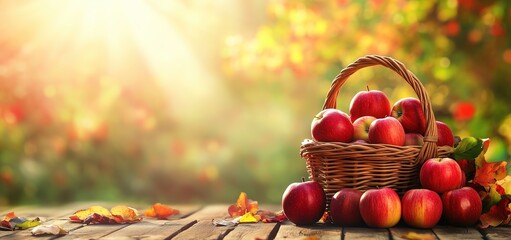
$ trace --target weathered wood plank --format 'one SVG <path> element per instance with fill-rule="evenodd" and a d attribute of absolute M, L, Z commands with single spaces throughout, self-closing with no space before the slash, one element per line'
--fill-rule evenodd
<path fill-rule="evenodd" d="M 317 237 L 321 239 L 341 239 L 342 228 L 335 226 L 327 224 L 317 224 L 310 226 L 303 227 L 295 225 L 289 221 L 281 225 L 275 239 L 302 239 L 305 237 Z"/>
<path fill-rule="evenodd" d="M 433 228 L 433 231 L 439 239 L 445 240 L 470 239 L 482 239 L 483 237 L 480 232 L 476 229 L 472 227 L 470 228 L 457 227 L 447 226 L 437 226 Z"/>
<path fill-rule="evenodd" d="M 156 234 L 160 239 L 167 237 L 173 233 L 179 230 L 184 227 L 192 221 L 190 214 L 194 213 L 201 208 L 198 206 L 173 206 L 180 211 L 180 214 L 172 216 L 169 220 L 160 220 L 152 218 L 145 218 L 142 222 L 130 225 L 126 227 L 105 236 L 102 239 L 132 238 L 148 237 L 152 234 Z M 186 218 L 181 221 L 180 218 Z"/>
<path fill-rule="evenodd" d="M 511 239 L 511 227 L 507 226 L 503 226 L 499 227 L 490 227 L 486 229 L 483 229 L 482 231 L 486 238 L 486 239 L 491 240 L 504 240 Z"/>
<path fill-rule="evenodd" d="M 345 227 L 343 232 L 343 236 L 345 240 L 355 239 L 359 240 L 372 239 L 379 239 L 386 240 L 390 239 L 389 229 L 371 228 L 349 227 Z"/>
<path fill-rule="evenodd" d="M 267 239 L 272 232 L 277 226 L 277 223 L 256 223 L 254 224 L 241 224 L 228 233 L 224 238 L 224 240 L 231 240 L 244 239 L 248 240 L 261 239 Z"/>
<path fill-rule="evenodd" d="M 30 229 L 25 230 L 17 231 L 16 230 L 16 234 L 10 235 L 3 238 L 1 239 L 31 239 L 31 238 L 40 240 L 45 239 L 53 239 L 57 236 L 50 235 L 38 236 L 33 236 L 30 231 Z M 43 223 L 43 225 L 47 225 L 52 224 L 60 225 L 63 229 L 69 232 L 70 232 L 79 228 L 83 227 L 83 225 L 81 224 L 73 223 L 66 219 L 54 219 Z"/>
<path fill-rule="evenodd" d="M 3 238 L 10 235 L 15 234 L 17 233 L 14 231 L 6 231 L 0 230 L 0 238 Z"/>
<path fill-rule="evenodd" d="M 404 237 L 404 236 L 410 233 L 415 233 L 423 235 L 428 235 L 433 239 L 438 239 L 431 229 L 423 229 L 404 227 L 399 226 L 390 229 L 390 235 L 391 233 L 393 239 L 396 240 L 401 240 L 408 239 Z"/>
<path fill-rule="evenodd" d="M 211 222 L 211 220 L 200 220 L 195 224 L 188 229 L 182 232 L 177 234 L 173 239 L 179 240 L 184 239 L 195 239 L 214 240 L 219 238 L 219 236 L 225 234 L 235 228 L 234 227 L 220 226 L 214 226 Z"/>
<path fill-rule="evenodd" d="M 127 224 L 117 224 L 115 225 L 87 225 L 70 232 L 69 233 L 68 235 L 64 235 L 62 238 L 58 238 L 63 240 L 70 239 L 97 239 L 123 228 L 129 225 Z"/>
<path fill-rule="evenodd" d="M 232 231 L 233 227 L 216 226 L 212 224 L 212 219 L 221 219 L 229 217 L 226 205 L 217 205 L 213 206 L 209 206 L 185 219 L 193 219 L 198 222 L 187 229 L 183 231 L 178 233 L 175 237 L 171 238 L 176 240 L 183 239 L 217 239 L 220 235 L 224 234 L 228 231 Z"/>

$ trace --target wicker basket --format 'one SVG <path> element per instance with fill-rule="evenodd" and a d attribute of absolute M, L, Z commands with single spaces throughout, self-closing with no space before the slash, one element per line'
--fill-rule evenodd
<path fill-rule="evenodd" d="M 333 195 L 340 189 L 349 188 L 363 190 L 387 187 L 393 188 L 400 196 L 407 190 L 420 187 L 419 174 L 421 164 L 426 160 L 433 157 L 448 157 L 454 149 L 447 146 L 437 147 L 437 129 L 434 116 L 429 97 L 424 87 L 414 74 L 407 69 L 403 64 L 389 57 L 370 55 L 360 58 L 342 70 L 334 79 L 325 101 L 323 109 L 336 108 L 336 99 L 341 87 L 350 76 L 360 69 L 371 66 L 381 65 L 391 69 L 401 76 L 413 89 L 422 105 L 427 124 L 423 146 L 397 146 L 385 144 L 359 144 L 335 142 L 318 142 L 307 139 L 302 142 L 300 154 L 306 161 L 309 178 L 321 184 L 327 194 L 328 204 Z"/>

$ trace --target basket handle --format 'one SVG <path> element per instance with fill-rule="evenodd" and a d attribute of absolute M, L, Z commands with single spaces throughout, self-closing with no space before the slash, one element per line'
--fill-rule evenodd
<path fill-rule="evenodd" d="M 378 65 L 381 65 L 394 71 L 402 77 L 413 89 L 421 103 L 427 125 L 424 138 L 424 143 L 417 158 L 418 162 L 422 163 L 428 159 L 437 156 L 437 142 L 438 138 L 436 122 L 429 96 L 419 79 L 400 62 L 387 56 L 367 55 L 358 59 L 354 62 L 350 64 L 339 73 L 335 78 L 332 83 L 323 106 L 323 109 L 332 108 L 336 108 L 336 102 L 338 94 L 342 86 L 350 76 L 360 69 L 367 67 Z"/>

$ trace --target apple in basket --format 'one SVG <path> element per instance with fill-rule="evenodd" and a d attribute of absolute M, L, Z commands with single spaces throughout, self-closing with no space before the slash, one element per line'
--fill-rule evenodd
<path fill-rule="evenodd" d="M 418 99 L 409 97 L 410 98 L 403 98 L 397 101 L 393 106 L 391 112 L 391 116 L 396 118 L 402 125 L 406 133 L 413 133 L 424 134 L 426 129 L 426 122 L 420 101 Z"/>
<path fill-rule="evenodd" d="M 398 195 L 393 189 L 389 188 L 383 188 L 379 189 L 372 189 L 368 190 L 362 194 L 359 205 L 360 207 L 360 213 L 364 222 L 370 227 L 387 228 L 395 226 L 399 221 L 401 217 L 401 203 L 400 199 Z"/>
<path fill-rule="evenodd" d="M 441 194 L 448 191 L 456 189 L 463 185 L 463 173 L 460 167 L 456 161 L 450 158 L 433 158 L 425 161 L 422 166 L 420 170 L 419 176 L 420 182 L 423 188 L 429 189 Z"/>
<path fill-rule="evenodd" d="M 443 215 L 447 222 L 452 225 L 465 227 L 474 225 L 479 219 L 481 215 L 482 209 L 482 201 L 478 193 L 473 188 L 469 187 L 465 187 L 449 191 L 442 194 L 443 211 Z"/>
<path fill-rule="evenodd" d="M 405 141 L 404 145 L 407 146 L 416 146 L 414 145 L 422 146 L 424 143 L 424 139 L 423 135 L 416 133 L 406 133 L 405 136 Z"/>
<path fill-rule="evenodd" d="M 348 115 L 340 110 L 334 109 L 325 109 L 318 113 L 313 120 L 311 124 L 311 134 L 313 139 L 319 142 L 351 142 L 353 135 L 354 130 L 351 122 Z"/>
<path fill-rule="evenodd" d="M 349 111 L 351 120 L 353 122 L 357 119 L 363 116 L 372 116 L 376 118 L 381 118 L 389 116 L 391 108 L 390 103 L 387 97 L 383 92 L 376 90 L 369 90 L 363 91 L 357 93 L 352 99 L 350 103 Z"/>
<path fill-rule="evenodd" d="M 360 214 L 359 205 L 360 199 L 362 195 L 362 191 L 355 189 L 351 189 L 345 188 L 335 193 L 332 198 L 329 207 L 330 212 L 330 216 L 334 224 L 341 226 L 357 226 L 362 224 L 363 222 L 362 218 Z"/>
<path fill-rule="evenodd" d="M 289 220 L 297 225 L 308 225 L 313 224 L 320 220 L 325 211 L 326 205 L 326 195 L 323 189 L 319 183 L 312 181 L 305 182 L 296 182 L 289 185 L 283 194 L 282 201 L 282 206 L 284 213 Z"/>
<path fill-rule="evenodd" d="M 413 227 L 420 228 L 431 228 L 436 225 L 439 221 L 442 215 L 442 201 L 440 197 L 437 193 L 427 189 L 412 189 L 407 191 L 404 195 L 402 199 L 402 217 L 405 223 Z"/>
<path fill-rule="evenodd" d="M 454 136 L 452 131 L 449 127 L 449 126 L 442 122 L 438 121 L 436 121 L 438 136 L 437 146 L 449 146 L 453 147 L 454 145 Z"/>
<path fill-rule="evenodd" d="M 405 134 L 404 130 L 402 126 L 398 120 L 392 117 L 386 117 L 384 118 L 380 118 L 373 121 L 370 125 L 368 135 L 369 139 L 369 143 L 377 144 L 390 144 L 394 145 L 403 146 L 405 142 Z"/>
<path fill-rule="evenodd" d="M 372 116 L 362 116 L 354 121 L 353 124 L 354 131 L 353 138 L 355 140 L 362 140 L 366 142 L 370 141 L 369 140 L 368 135 L 369 128 L 371 124 L 376 118 Z"/>

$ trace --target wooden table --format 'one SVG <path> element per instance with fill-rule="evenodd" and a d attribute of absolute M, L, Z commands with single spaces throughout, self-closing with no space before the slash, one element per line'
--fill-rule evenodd
<path fill-rule="evenodd" d="M 188 205 L 170 205 L 182 212 L 168 220 L 160 220 L 149 218 L 145 218 L 140 222 L 132 224 L 106 225 L 86 225 L 70 222 L 68 217 L 77 210 L 87 208 L 93 205 L 101 205 L 108 208 L 118 204 L 92 203 L 76 203 L 59 207 L 24 207 L 8 208 L 4 207 L 0 210 L 2 219 L 8 211 L 15 211 L 17 216 L 30 218 L 37 217 L 47 218 L 45 224 L 59 224 L 70 233 L 62 236 L 32 236 L 30 230 L 0 231 L 0 239 L 147 239 L 358 239 L 403 239 L 403 235 L 412 232 L 423 234 L 429 234 L 436 239 L 511 239 L 511 227 L 501 227 L 482 230 L 474 228 L 461 228 L 446 226 L 438 226 L 432 229 L 425 230 L 410 228 L 403 225 L 388 229 L 360 228 L 343 228 L 325 224 L 318 224 L 306 227 L 298 227 L 288 221 L 281 223 L 264 223 L 240 224 L 234 227 L 216 226 L 212 225 L 212 219 L 228 218 L 227 205 L 192 206 Z M 273 210 L 278 210 L 279 206 L 260 206 L 260 209 Z M 141 212 L 149 206 L 137 206 L 127 204 Z"/>

